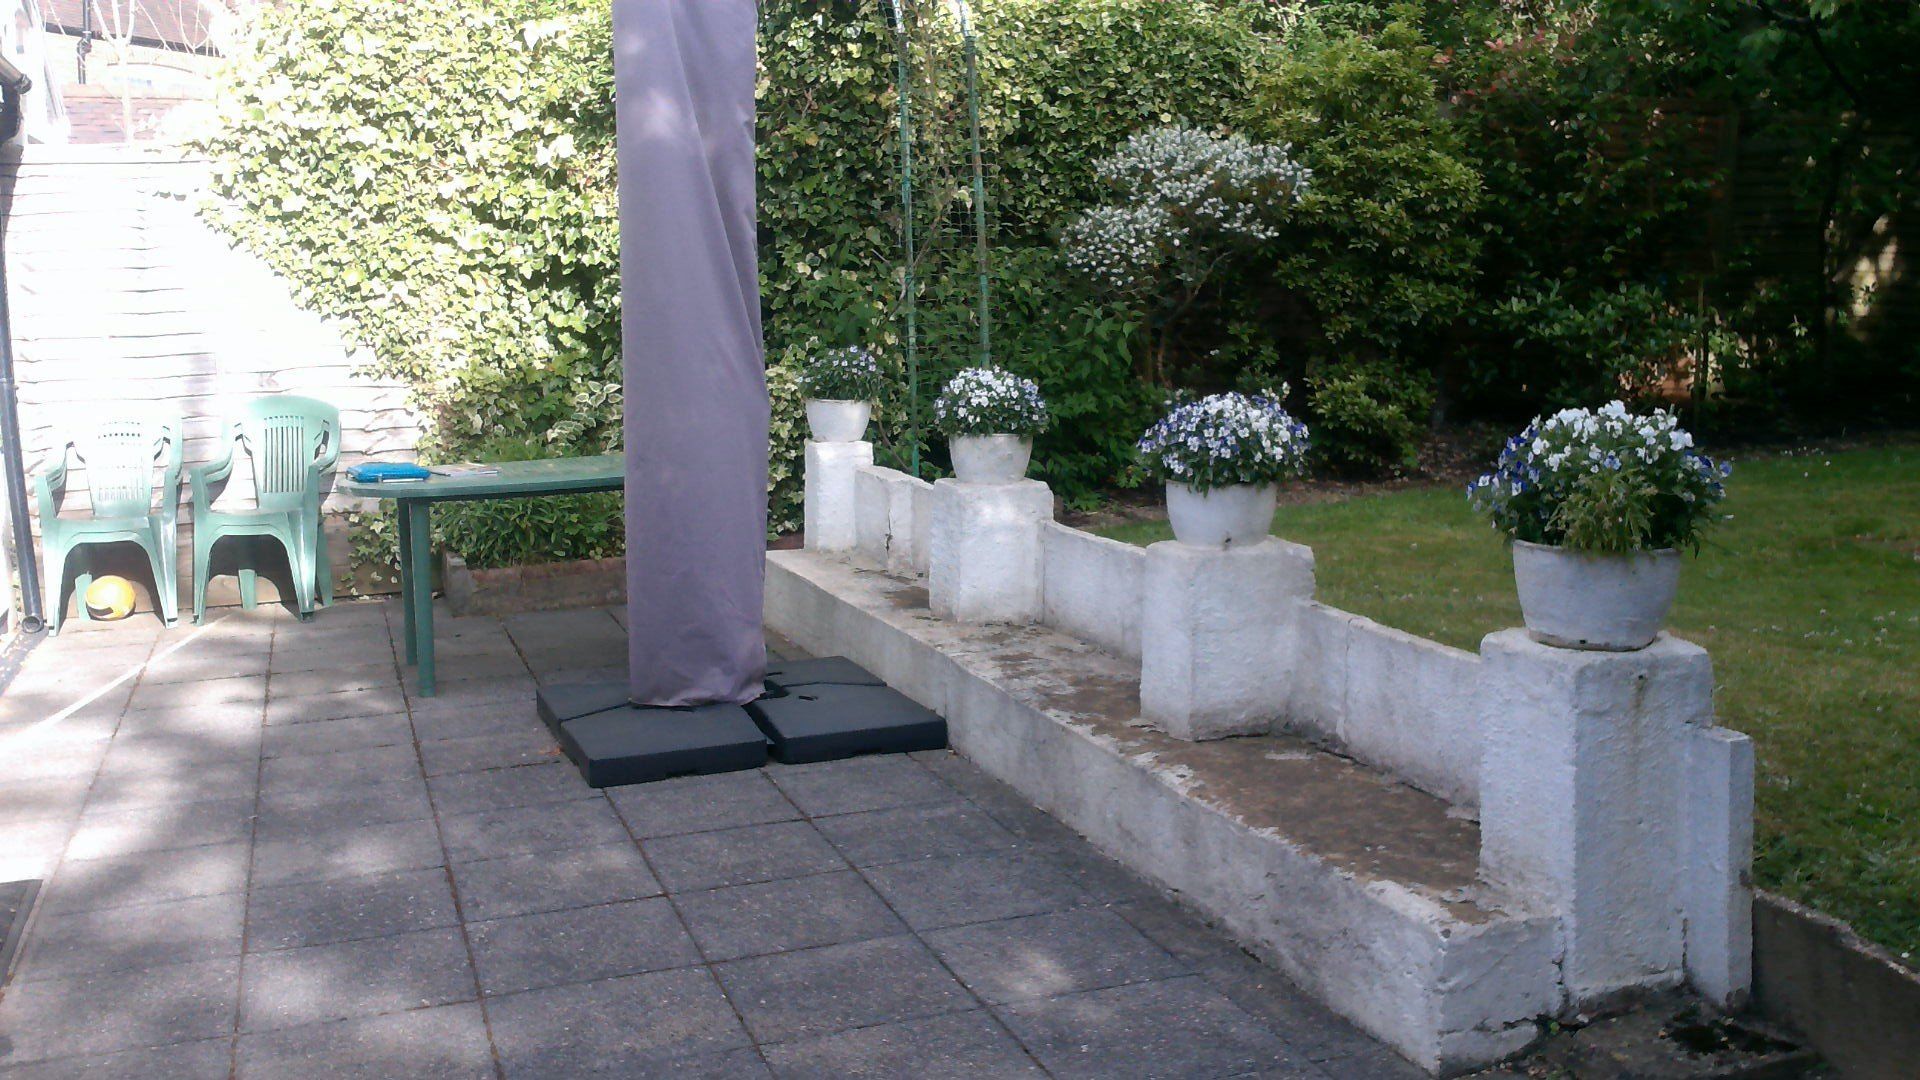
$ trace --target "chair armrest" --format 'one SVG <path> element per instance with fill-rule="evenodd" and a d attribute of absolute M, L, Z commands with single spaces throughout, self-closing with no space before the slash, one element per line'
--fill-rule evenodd
<path fill-rule="evenodd" d="M 192 505 L 197 517 L 208 510 L 213 499 L 211 488 L 212 483 L 225 481 L 231 474 L 233 466 L 232 444 L 229 440 L 224 444 L 222 456 L 217 460 L 193 467 L 189 472 L 192 491 Z"/>
<path fill-rule="evenodd" d="M 64 492 L 67 470 L 66 451 L 63 447 L 56 458 L 49 457 L 49 463 L 40 470 L 34 481 L 40 509 L 40 517 L 43 522 L 51 521 L 58 513 L 59 495 Z"/>

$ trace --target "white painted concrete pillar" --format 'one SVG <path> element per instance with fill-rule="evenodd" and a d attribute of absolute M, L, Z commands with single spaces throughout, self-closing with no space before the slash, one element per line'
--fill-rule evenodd
<path fill-rule="evenodd" d="M 1481 874 L 1488 882 L 1546 902 L 1563 924 L 1563 981 L 1572 1007 L 1598 1002 L 1627 989 L 1678 984 L 1692 968 L 1688 930 L 1690 912 L 1699 930 L 1700 989 L 1726 1001 L 1745 991 L 1744 963 L 1724 954 L 1744 948 L 1745 920 L 1734 912 L 1750 900 L 1745 883 L 1751 828 L 1751 755 L 1743 737 L 1713 728 L 1711 659 L 1699 646 L 1665 635 L 1644 650 L 1624 653 L 1583 652 L 1540 645 L 1518 629 L 1488 635 L 1482 644 L 1486 728 L 1481 771 Z"/>
<path fill-rule="evenodd" d="M 1314 592 L 1313 556 L 1310 548 L 1271 538 L 1247 547 L 1205 548 L 1168 540 L 1148 547 L 1143 585 L 1141 637 L 1141 703 L 1144 718 L 1180 739 L 1200 740 L 1270 731 L 1285 714 L 1295 661 L 1289 630 Z"/>
<path fill-rule="evenodd" d="M 874 450 L 870 441 L 821 443 L 809 440 L 805 445 L 804 506 L 803 513 L 806 547 L 810 550 L 841 552 L 854 550 L 858 541 L 857 478 L 860 467 L 873 465 Z"/>
<path fill-rule="evenodd" d="M 972 622 L 1032 623 L 1040 619 L 1043 602 L 1040 525 L 1053 519 L 1053 498 L 1046 484 L 1031 479 L 1002 484 L 967 483 L 944 478 L 932 486 L 928 587 L 931 610 L 939 617 Z"/>

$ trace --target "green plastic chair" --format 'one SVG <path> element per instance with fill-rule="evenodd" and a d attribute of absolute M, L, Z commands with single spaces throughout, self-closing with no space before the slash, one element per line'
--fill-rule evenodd
<path fill-rule="evenodd" d="M 333 580 L 321 524 L 321 486 L 338 461 L 341 436 L 339 410 L 327 402 L 284 394 L 255 399 L 221 425 L 221 458 L 191 470 L 194 523 L 194 610 L 196 623 L 203 620 L 212 550 L 225 537 L 270 537 L 279 541 L 287 552 L 301 617 L 311 616 L 317 591 L 325 605 L 333 604 Z M 251 457 L 256 507 L 251 510 L 213 510 L 214 485 L 226 481 L 232 473 L 236 445 Z M 250 610 L 255 606 L 256 574 L 251 566 L 238 570 L 242 604 Z"/>
<path fill-rule="evenodd" d="M 177 622 L 177 508 L 184 439 L 181 420 L 152 414 L 124 414 L 106 417 L 89 432 L 63 439 L 36 479 L 47 595 L 51 608 L 50 631 L 57 635 L 66 609 L 62 589 L 69 559 L 77 553 L 80 564 L 75 590 L 79 619 L 91 622 L 84 598 L 93 578 L 91 560 L 82 547 L 129 541 L 145 550 L 152 568 L 161 616 L 169 626 Z M 91 504 L 90 517 L 60 517 L 58 511 L 66 489 L 70 459 L 77 457 L 86 469 Z M 156 468 L 161 474 L 157 492 L 154 484 Z"/>

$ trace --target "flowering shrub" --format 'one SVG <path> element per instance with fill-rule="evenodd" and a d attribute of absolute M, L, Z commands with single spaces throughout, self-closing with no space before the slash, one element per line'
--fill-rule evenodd
<path fill-rule="evenodd" d="M 1177 407 L 1144 434 L 1137 445 L 1150 474 L 1165 482 L 1187 484 L 1200 491 L 1239 484 L 1269 485 L 1302 472 L 1309 449 L 1309 430 L 1280 406 L 1280 395 L 1221 393 Z"/>
<path fill-rule="evenodd" d="M 1614 553 L 1699 545 L 1700 534 L 1725 491 L 1723 481 L 1732 469 L 1693 449 L 1693 438 L 1667 410 L 1634 416 L 1617 400 L 1597 410 L 1568 409 L 1534 422 L 1507 442 L 1494 470 L 1469 484 L 1468 497 L 1499 529 L 1520 540 L 1589 551 Z"/>
<path fill-rule="evenodd" d="M 880 389 L 881 373 L 874 353 L 861 345 L 809 354 L 799 375 L 801 388 L 806 397 L 818 400 L 860 401 L 871 399 Z"/>
<path fill-rule="evenodd" d="M 1210 241 L 1264 242 L 1278 236 L 1277 211 L 1299 199 L 1310 181 L 1310 170 L 1292 161 L 1289 146 L 1257 144 L 1240 135 L 1219 135 L 1189 127 L 1165 127 L 1133 135 L 1119 150 L 1096 164 L 1096 176 L 1116 193 L 1118 204 L 1089 209 L 1068 225 L 1064 235 L 1066 263 L 1104 288 L 1123 293 L 1144 293 L 1158 288 L 1168 273 L 1185 280 L 1200 277 L 1217 256 L 1207 248 Z"/>
<path fill-rule="evenodd" d="M 946 385 L 934 403 L 935 425 L 946 436 L 1004 434 L 1032 436 L 1046 429 L 1049 421 L 1048 409 L 1036 383 L 996 368 L 975 367 L 961 370 Z"/>

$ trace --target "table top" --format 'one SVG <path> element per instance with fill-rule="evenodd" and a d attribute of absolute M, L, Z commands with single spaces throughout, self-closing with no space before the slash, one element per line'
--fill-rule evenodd
<path fill-rule="evenodd" d="M 437 476 L 416 480 L 358 483 L 343 478 L 335 490 L 352 497 L 406 500 L 459 501 L 551 495 L 623 489 L 625 477 L 624 456 L 614 455 L 496 463 L 497 475 L 453 477 Z"/>

